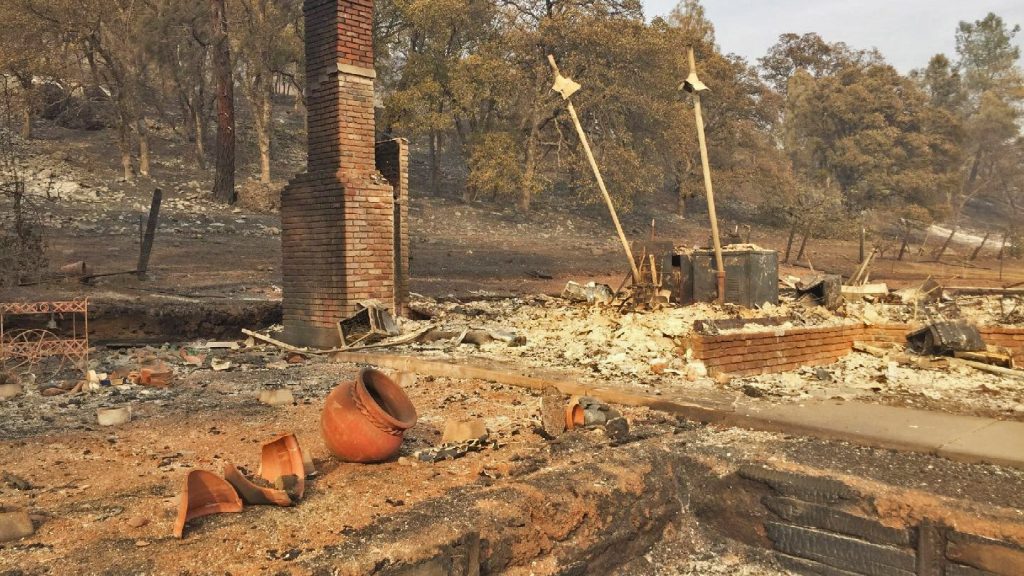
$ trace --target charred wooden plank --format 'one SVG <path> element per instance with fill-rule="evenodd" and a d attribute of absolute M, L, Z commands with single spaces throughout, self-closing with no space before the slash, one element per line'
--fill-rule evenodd
<path fill-rule="evenodd" d="M 957 564 L 948 564 L 945 569 L 944 576 L 999 576 L 993 573 Z"/>
<path fill-rule="evenodd" d="M 912 547 L 911 532 L 906 529 L 891 528 L 873 520 L 828 507 L 803 502 L 789 498 L 773 497 L 765 497 L 763 501 L 766 507 L 781 518 L 793 524 L 826 530 L 861 539 L 878 544 L 906 547 Z"/>
<path fill-rule="evenodd" d="M 946 558 L 945 560 L 946 544 L 945 529 L 925 520 L 918 528 L 917 539 L 917 576 L 943 576 L 945 572 Z"/>
<path fill-rule="evenodd" d="M 764 525 L 768 536 L 773 542 L 777 551 L 868 576 L 915 576 L 916 564 L 915 556 L 910 552 L 895 548 L 873 544 L 845 536 L 833 534 L 817 530 L 773 522 L 769 522 Z"/>
<path fill-rule="evenodd" d="M 779 564 L 788 571 L 803 576 L 860 576 L 855 573 L 846 571 L 813 561 L 776 552 L 775 557 Z"/>
<path fill-rule="evenodd" d="M 858 498 L 859 493 L 836 479 L 804 476 L 757 466 L 748 465 L 742 467 L 737 471 L 738 475 L 749 480 L 760 482 L 768 485 L 778 492 L 784 495 L 819 504 L 829 504 L 838 502 L 842 500 L 852 500 Z"/>
<path fill-rule="evenodd" d="M 953 531 L 949 531 L 946 551 L 946 556 L 949 560 L 1001 576 L 1018 576 L 1024 573 L 1024 550 L 1012 544 Z"/>

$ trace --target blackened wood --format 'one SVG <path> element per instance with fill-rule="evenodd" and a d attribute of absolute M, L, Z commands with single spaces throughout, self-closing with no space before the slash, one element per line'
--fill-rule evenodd
<path fill-rule="evenodd" d="M 162 200 L 162 190 L 158 188 L 154 190 L 147 224 L 141 247 L 137 270 L 139 278 L 145 278 L 147 272 L 159 217 L 159 213 Z"/>
<path fill-rule="evenodd" d="M 887 527 L 874 520 L 832 508 L 798 501 L 793 499 L 776 497 L 766 497 L 763 502 L 769 510 L 788 522 L 804 526 L 826 530 L 865 540 L 877 544 L 911 547 L 911 534 L 910 530 Z"/>

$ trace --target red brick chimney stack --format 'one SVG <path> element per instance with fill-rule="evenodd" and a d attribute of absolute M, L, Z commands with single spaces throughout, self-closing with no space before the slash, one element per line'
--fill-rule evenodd
<path fill-rule="evenodd" d="M 295 345 L 325 348 L 340 344 L 337 322 L 354 312 L 359 301 L 375 299 L 400 310 L 403 298 L 394 277 L 408 268 L 402 260 L 408 257 L 395 248 L 403 246 L 401 209 L 405 204 L 407 174 L 396 174 L 394 186 L 378 172 L 375 151 L 374 105 L 373 0 L 306 0 L 304 4 L 306 34 L 308 139 L 308 171 L 294 178 L 282 193 L 282 225 L 284 340 Z M 407 166 L 407 159 L 395 157 L 386 160 L 387 165 Z M 396 154 L 408 154 L 406 145 L 385 148 Z"/>

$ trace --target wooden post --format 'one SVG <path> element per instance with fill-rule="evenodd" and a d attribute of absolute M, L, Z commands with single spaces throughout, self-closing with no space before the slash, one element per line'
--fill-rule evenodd
<path fill-rule="evenodd" d="M 940 262 L 949 245 L 952 241 L 957 231 L 957 227 L 955 225 L 946 240 L 937 253 L 935 257 L 936 262 Z"/>
<path fill-rule="evenodd" d="M 861 285 L 866 283 L 866 273 L 873 257 L 878 253 L 877 249 L 874 249 L 865 259 L 854 276 L 851 279 L 849 284 L 852 286 Z"/>
<path fill-rule="evenodd" d="M 579 120 L 574 107 L 569 97 L 574 90 L 567 92 L 568 96 L 563 93 L 563 99 L 567 102 L 567 107 L 597 181 L 599 187 L 610 213 L 618 235 L 628 259 L 633 276 L 634 282 L 641 282 L 642 280 L 630 247 L 619 220 L 613 203 L 591 149 L 588 140 Z M 556 76 L 556 89 L 559 85 L 559 79 L 564 79 L 561 75 L 553 55 L 548 55 L 549 62 Z"/>
<path fill-rule="evenodd" d="M 902 261 L 908 247 L 909 241 L 909 230 L 905 230 L 903 235 L 898 257 L 897 260 Z"/>
<path fill-rule="evenodd" d="M 866 242 L 866 229 L 863 225 L 860 227 L 859 250 L 859 261 L 864 262 L 866 258 L 865 244 Z"/>
<path fill-rule="evenodd" d="M 918 255 L 919 259 L 923 255 L 927 245 L 930 239 L 931 233 L 931 227 L 929 226 L 926 230 L 926 235 L 918 251 Z"/>
<path fill-rule="evenodd" d="M 982 241 L 972 254 L 969 259 L 969 261 L 975 261 L 986 244 L 990 236 L 990 232 L 986 232 L 985 236 L 984 236 Z"/>
<path fill-rule="evenodd" d="M 154 191 L 145 235 L 140 250 L 140 254 L 137 268 L 137 272 L 139 279 L 145 279 L 158 222 L 160 207 L 162 200 L 162 190 L 157 187 Z"/>
<path fill-rule="evenodd" d="M 798 253 L 796 258 L 796 262 L 800 262 L 803 259 L 806 246 L 809 236 L 809 234 L 805 232 L 802 239 Z"/>
<path fill-rule="evenodd" d="M 720 304 L 725 304 L 725 284 L 726 276 L 719 233 L 712 181 L 711 177 L 701 104 L 700 90 L 695 88 L 693 92 L 695 120 L 697 125 L 698 139 L 700 149 L 706 194 L 717 268 L 718 290 L 718 299 Z M 695 58 L 693 48 L 688 48 L 688 57 L 691 77 L 696 79 L 696 69 Z"/>
<path fill-rule="evenodd" d="M 788 238 L 786 246 L 784 259 L 783 262 L 785 263 L 789 263 L 792 246 L 795 239 L 796 233 L 796 226 L 794 225 L 791 229 Z"/>

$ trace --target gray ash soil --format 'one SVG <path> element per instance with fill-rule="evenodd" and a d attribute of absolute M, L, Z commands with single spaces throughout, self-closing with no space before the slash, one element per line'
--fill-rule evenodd
<path fill-rule="evenodd" d="M 925 454 L 878 449 L 854 445 L 846 442 L 834 442 L 808 438 L 786 437 L 778 448 L 789 458 L 799 463 L 874 480 L 890 485 L 915 489 L 947 497 L 967 500 L 1020 510 L 1024 517 L 1024 470 L 984 464 L 967 464 Z"/>

